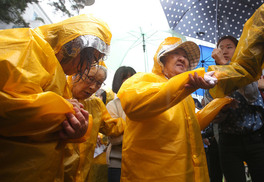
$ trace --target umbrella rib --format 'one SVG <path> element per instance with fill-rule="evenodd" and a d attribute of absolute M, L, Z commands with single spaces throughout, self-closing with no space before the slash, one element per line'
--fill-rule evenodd
<path fill-rule="evenodd" d="M 150 35 L 146 37 L 146 41 L 148 39 L 157 33 L 159 31 L 156 31 L 154 32 Z"/>
<path fill-rule="evenodd" d="M 191 5 L 191 7 L 186 10 L 181 17 L 179 21 L 174 24 L 173 29 L 175 29 L 178 24 L 183 18 L 188 11 L 193 8 L 194 5 L 200 1 L 201 0 L 199 0 L 197 1 Z"/>
<path fill-rule="evenodd" d="M 137 36 L 130 32 L 127 33 L 134 37 L 139 38 L 141 38 Z"/>
<path fill-rule="evenodd" d="M 201 46 L 199 46 L 200 48 L 201 56 L 203 61 L 203 51 Z"/>
<path fill-rule="evenodd" d="M 207 57 L 203 60 L 206 60 L 204 61 L 212 59 L 213 60 L 209 62 L 214 62 L 214 59 L 210 56 Z"/>
<path fill-rule="evenodd" d="M 140 38 L 139 38 L 134 42 L 133 43 L 130 47 L 129 47 L 125 53 L 119 66 L 121 66 L 124 60 L 124 59 L 127 55 L 130 49 L 133 49 L 131 48 L 135 47 L 135 45 L 138 41 Z"/>
<path fill-rule="evenodd" d="M 218 4 L 219 6 L 218 0 L 216 0 L 216 10 L 215 23 L 215 44 L 217 44 L 218 39 L 217 41 L 218 37 L 217 35 L 218 33 L 218 21 L 217 23 L 218 19 Z"/>

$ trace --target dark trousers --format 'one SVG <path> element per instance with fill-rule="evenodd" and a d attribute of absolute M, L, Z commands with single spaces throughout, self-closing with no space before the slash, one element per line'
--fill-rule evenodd
<path fill-rule="evenodd" d="M 108 168 L 108 182 L 120 182 L 121 170 L 121 168 Z"/>
<path fill-rule="evenodd" d="M 245 169 L 243 161 L 247 163 L 250 174 L 253 182 L 264 182 L 264 150 L 263 133 L 264 132 L 259 132 L 261 131 L 246 135 L 241 135 L 219 134 L 219 144 L 220 160 L 222 167 L 223 172 L 227 182 L 246 182 Z"/>
<path fill-rule="evenodd" d="M 221 168 L 219 156 L 219 152 L 218 145 L 214 137 L 210 141 L 210 145 L 206 150 L 206 154 L 207 158 L 208 168 L 210 180 L 210 182 L 222 182 L 223 176 L 222 170 Z"/>

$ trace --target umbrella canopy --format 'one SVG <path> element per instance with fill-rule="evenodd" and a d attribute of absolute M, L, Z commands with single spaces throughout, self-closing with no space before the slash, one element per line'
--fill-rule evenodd
<path fill-rule="evenodd" d="M 212 52 L 214 48 L 209 47 L 201 45 L 199 45 L 200 51 L 200 60 L 196 68 L 204 67 L 206 72 L 208 68 L 211 65 L 215 65 L 215 61 L 212 57 L 211 58 Z"/>
<path fill-rule="evenodd" d="M 196 68 L 204 67 L 206 72 L 208 68 L 208 66 L 213 65 L 215 65 L 215 61 L 211 56 L 213 49 L 213 48 L 205 46 L 199 45 L 200 51 L 200 60 Z M 193 94 L 203 96 L 204 94 L 204 89 L 200 89 L 196 90 Z"/>
<path fill-rule="evenodd" d="M 112 64 L 107 65 L 110 69 L 115 70 L 121 66 L 130 66 L 134 68 L 138 72 L 150 72 L 152 69 L 154 63 L 153 58 L 161 42 L 167 37 L 172 36 L 176 36 L 181 38 L 185 41 L 185 37 L 177 33 L 172 30 L 155 30 L 151 27 L 145 28 L 139 27 L 130 31 L 117 33 L 113 33 L 111 44 L 111 55 L 107 58 L 107 62 Z"/>
<path fill-rule="evenodd" d="M 237 1 L 233 0 L 160 0 L 162 7 L 167 18 L 168 23 L 170 28 L 186 36 L 197 38 L 206 41 L 213 43 L 216 43 L 219 38 L 226 35 L 231 35 L 237 38 L 241 35 L 244 24 L 253 14 L 257 8 L 261 6 L 264 2 L 264 0 L 241 0 Z"/>

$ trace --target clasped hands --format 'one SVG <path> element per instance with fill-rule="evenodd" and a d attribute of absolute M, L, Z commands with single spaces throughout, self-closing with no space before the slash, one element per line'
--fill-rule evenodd
<path fill-rule="evenodd" d="M 67 99 L 73 106 L 73 108 L 75 112 L 75 114 L 70 113 L 66 113 L 66 120 L 63 121 L 62 125 L 63 129 L 61 130 L 59 134 L 60 138 L 65 140 L 68 139 L 76 139 L 80 138 L 86 134 L 89 122 L 89 113 L 85 110 L 83 109 L 83 105 L 80 103 L 75 99 Z"/>

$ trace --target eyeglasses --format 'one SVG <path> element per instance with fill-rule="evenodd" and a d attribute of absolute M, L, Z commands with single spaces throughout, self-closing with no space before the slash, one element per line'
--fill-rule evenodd
<path fill-rule="evenodd" d="M 97 87 L 105 86 L 106 84 L 103 82 L 101 82 L 97 80 L 92 76 L 86 76 L 86 77 L 85 81 L 89 84 L 91 84 L 95 83 Z"/>

